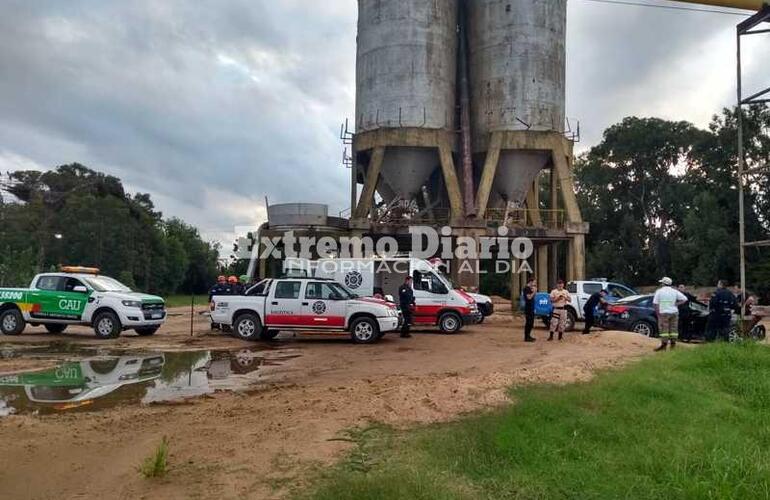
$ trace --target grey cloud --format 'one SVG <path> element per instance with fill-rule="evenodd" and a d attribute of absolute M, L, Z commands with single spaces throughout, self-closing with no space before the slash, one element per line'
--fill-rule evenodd
<path fill-rule="evenodd" d="M 110 0 L 5 0 L 0 21 L 0 150 L 49 166 L 77 161 L 122 177 L 132 188 L 153 193 L 163 209 L 213 232 L 252 222 L 258 212 L 233 213 L 226 200 L 212 200 L 210 194 L 232 192 L 242 207 L 244 198 L 260 205 L 266 194 L 275 202 L 302 200 L 328 202 L 335 211 L 347 206 L 349 172 L 340 166 L 342 147 L 337 137 L 340 120 L 353 116 L 356 14 L 355 1 L 283 0 L 275 3 L 261 0 Z M 599 141 L 602 129 L 629 114 L 648 115 L 673 96 L 684 95 L 691 90 L 690 74 L 675 63 L 690 56 L 725 68 L 727 79 L 732 74 L 733 60 L 715 60 L 701 49 L 719 31 L 732 30 L 738 17 L 605 5 L 582 0 L 570 0 L 568 24 L 568 115 L 582 120 L 585 146 Z M 661 72 L 681 72 L 682 85 L 672 84 L 655 94 Z M 728 91 L 701 106 L 714 111 L 730 103 L 733 95 Z M 684 120 L 699 114 L 685 106 L 670 111 Z"/>

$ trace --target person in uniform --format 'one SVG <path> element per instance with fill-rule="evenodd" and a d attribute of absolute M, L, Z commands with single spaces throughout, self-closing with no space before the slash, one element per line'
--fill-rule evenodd
<path fill-rule="evenodd" d="M 696 297 L 688 292 L 686 285 L 680 283 L 678 289 L 687 299 L 686 303 L 679 305 L 679 339 L 684 342 L 691 342 L 693 333 L 690 327 L 690 323 L 692 316 L 690 307 L 690 303 L 696 301 Z"/>
<path fill-rule="evenodd" d="M 410 338 L 410 328 L 412 321 L 412 309 L 415 305 L 414 291 L 412 285 L 412 278 L 407 276 L 398 291 L 399 295 L 399 302 L 403 317 L 403 323 L 401 331 L 401 338 Z"/>
<path fill-rule="evenodd" d="M 595 293 L 590 296 L 583 309 L 585 321 L 584 329 L 582 333 L 585 335 L 590 334 L 591 329 L 595 323 L 595 308 L 600 304 L 606 305 L 608 303 L 605 299 L 607 292 L 606 290 L 601 290 Z"/>
<path fill-rule="evenodd" d="M 233 275 L 228 278 L 228 284 L 230 287 L 230 295 L 243 295 L 243 287 L 240 283 L 238 277 Z"/>
<path fill-rule="evenodd" d="M 571 301 L 571 295 L 565 288 L 565 281 L 560 279 L 555 289 L 551 291 L 550 298 L 553 306 L 553 310 L 551 318 L 550 329 L 548 341 L 554 341 L 554 333 L 558 333 L 558 340 L 563 340 L 563 335 L 566 327 L 567 313 L 566 307 Z"/>
<path fill-rule="evenodd" d="M 525 324 L 525 334 L 524 338 L 525 342 L 535 342 L 536 340 L 531 334 L 534 327 L 535 319 L 535 296 L 537 292 L 537 287 L 535 277 L 530 277 L 523 292 L 524 300 Z"/>
<path fill-rule="evenodd" d="M 709 301 L 709 316 L 707 330 L 707 341 L 713 341 L 718 339 L 729 341 L 729 335 L 733 312 L 740 307 L 735 295 L 726 287 L 724 282 L 720 280 L 717 285 L 717 289 Z"/>
<path fill-rule="evenodd" d="M 230 291 L 228 286 L 226 276 L 220 276 L 217 278 L 217 282 L 209 291 L 209 301 L 210 303 L 215 295 L 229 295 Z"/>

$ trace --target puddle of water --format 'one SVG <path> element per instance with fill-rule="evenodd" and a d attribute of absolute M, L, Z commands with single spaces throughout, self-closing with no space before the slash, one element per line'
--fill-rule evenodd
<path fill-rule="evenodd" d="M 55 368 L 26 371 L 0 376 L 0 418 L 10 415 L 27 413 L 46 414 L 77 411 L 99 411 L 126 404 L 146 404 L 178 401 L 223 390 L 233 391 L 251 388 L 267 381 L 265 367 L 278 366 L 299 355 L 292 351 L 279 349 L 257 350 L 160 352 L 118 351 L 78 346 L 66 342 L 41 346 L 19 345 L 4 345 L 0 351 L 0 359 L 44 360 L 57 360 Z"/>

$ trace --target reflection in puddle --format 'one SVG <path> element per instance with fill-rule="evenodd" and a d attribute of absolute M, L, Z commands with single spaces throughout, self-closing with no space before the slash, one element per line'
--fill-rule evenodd
<path fill-rule="evenodd" d="M 65 350 L 53 349 L 50 345 L 43 347 L 3 348 L 0 358 L 57 359 L 62 361 L 55 368 L 0 375 L 0 417 L 24 413 L 38 413 L 45 414 L 77 410 L 102 410 L 122 404 L 143 404 L 176 401 L 217 391 L 247 389 L 264 380 L 264 367 L 277 365 L 298 356 L 287 351 L 278 350 L 256 351 L 248 349 L 237 351 L 200 351 L 155 353 L 107 352 L 90 349 Z M 72 359 L 72 355 L 83 355 L 82 359 Z"/>

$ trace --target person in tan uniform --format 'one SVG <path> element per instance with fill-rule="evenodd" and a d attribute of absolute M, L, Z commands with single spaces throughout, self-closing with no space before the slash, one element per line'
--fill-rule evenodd
<path fill-rule="evenodd" d="M 554 333 L 558 332 L 558 339 L 563 341 L 563 335 L 565 330 L 567 315 L 566 307 L 571 301 L 570 293 L 565 288 L 565 282 L 562 280 L 558 280 L 556 288 L 550 292 L 550 299 L 553 306 L 553 310 L 551 318 L 550 329 L 550 333 L 548 341 L 554 341 Z"/>

